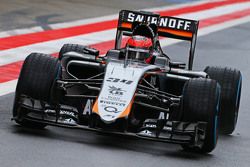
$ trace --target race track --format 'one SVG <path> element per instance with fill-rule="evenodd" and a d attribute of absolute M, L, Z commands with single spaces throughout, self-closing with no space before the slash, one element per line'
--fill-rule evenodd
<path fill-rule="evenodd" d="M 183 9 L 183 4 L 174 4 L 181 1 L 176 0 L 169 1 L 157 0 L 155 4 L 141 0 L 140 3 L 131 1 L 120 3 L 110 1 L 110 5 L 100 3 L 104 1 L 93 0 L 93 2 L 80 6 L 84 10 L 78 12 L 83 15 L 90 5 L 93 9 L 88 11 L 86 18 L 75 16 L 67 10 L 67 12 L 59 11 L 56 6 L 49 5 L 51 15 L 61 14 L 58 18 L 41 26 L 27 18 L 20 24 L 15 19 L 9 29 L 1 22 L 0 27 L 0 61 L 0 155 L 0 167 L 11 167 L 15 166 L 24 167 L 32 166 L 37 167 L 51 166 L 55 167 L 75 166 L 98 167 L 96 166 L 125 167 L 129 166 L 134 167 L 169 167 L 206 167 L 210 166 L 227 167 L 248 167 L 250 163 L 250 140 L 249 127 L 250 117 L 249 113 L 250 83 L 250 32 L 250 1 L 237 0 L 225 0 L 211 8 L 204 5 L 196 11 Z M 13 93 L 19 70 L 26 53 L 33 51 L 45 51 L 56 55 L 63 42 L 83 43 L 88 39 L 86 43 L 101 49 L 101 54 L 113 46 L 115 27 L 111 27 L 94 32 L 85 32 L 78 30 L 77 34 L 71 34 L 67 31 L 61 38 L 55 38 L 58 29 L 87 25 L 92 22 L 91 27 L 97 23 L 115 19 L 114 15 L 99 19 L 85 21 L 88 18 L 112 14 L 116 14 L 119 8 L 126 8 L 125 4 L 131 9 L 150 8 L 157 7 L 156 11 L 168 12 L 173 9 L 172 13 L 186 17 L 197 17 L 201 20 L 199 36 L 197 43 L 194 65 L 194 70 L 203 70 L 206 65 L 213 65 L 235 67 L 242 71 L 243 79 L 243 84 L 239 118 L 237 128 L 231 136 L 220 136 L 218 144 L 214 151 L 206 155 L 201 155 L 182 151 L 181 147 L 176 145 L 138 140 L 128 138 L 102 135 L 97 133 L 53 127 L 48 127 L 44 130 L 32 130 L 20 127 L 10 120 L 13 100 Z M 163 39 L 164 51 L 174 60 L 187 60 L 187 43 Z M 18 5 L 9 4 L 7 0 L 3 2 L 6 6 L 10 5 L 9 10 L 0 12 L 0 21 L 14 11 L 18 11 Z M 39 40 L 29 38 L 30 27 L 41 27 L 32 29 Z M 45 15 L 42 5 L 37 12 L 33 10 L 34 16 Z M 219 1 L 192 1 L 191 5 L 200 5 L 200 3 L 213 3 Z M 26 0 L 22 2 L 29 4 L 26 8 L 32 8 L 31 1 Z M 79 1 L 73 0 L 77 9 L 80 8 Z M 163 4 L 170 4 L 172 9 L 164 8 Z M 44 31 L 47 28 L 57 30 L 50 32 Z M 27 43 L 25 39 L 29 39 L 34 43 Z M 75 19 L 85 19 L 76 23 Z M 101 34 L 104 40 L 97 39 Z M 72 9 L 74 4 L 68 7 L 67 9 Z M 6 43 L 12 39 L 13 43 Z M 18 27 L 19 30 L 12 31 Z M 51 33 L 49 37 L 45 35 Z"/>

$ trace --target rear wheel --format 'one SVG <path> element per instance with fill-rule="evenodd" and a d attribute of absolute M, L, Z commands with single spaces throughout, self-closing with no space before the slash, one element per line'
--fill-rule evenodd
<path fill-rule="evenodd" d="M 220 125 L 220 132 L 224 134 L 231 134 L 234 130 L 236 126 L 237 122 L 239 109 L 241 93 L 242 80 L 242 76 L 239 70 L 234 69 L 230 68 L 212 67 L 207 67 L 204 71 L 208 74 L 210 78 L 215 80 L 220 84 L 221 88 L 221 104 Z"/>
<path fill-rule="evenodd" d="M 21 70 L 16 89 L 14 102 L 13 109 L 13 116 L 18 124 L 28 127 L 35 128 L 43 128 L 47 125 L 43 123 L 39 123 L 22 119 L 24 115 L 28 112 L 29 109 L 23 108 L 20 104 L 20 100 L 23 95 L 31 98 L 35 100 L 40 100 L 45 102 L 49 102 L 52 100 L 51 93 L 53 85 L 55 80 L 58 76 L 59 72 L 59 64 L 58 60 L 54 58 L 49 55 L 38 53 L 31 53 L 25 60 Z"/>
<path fill-rule="evenodd" d="M 219 98 L 220 100 L 220 88 L 216 81 L 209 79 L 201 78 L 199 79 L 191 79 L 184 84 L 183 93 L 183 106 L 182 121 L 187 122 L 199 122 L 197 121 L 207 122 L 207 126 L 206 131 L 204 143 L 201 148 L 190 146 L 192 145 L 183 145 L 183 148 L 190 151 L 200 152 L 204 153 L 211 152 L 215 147 L 217 143 L 218 135 L 218 129 L 217 125 L 218 121 L 218 112 L 220 103 Z"/>
<path fill-rule="evenodd" d="M 86 46 L 81 45 L 77 44 L 64 44 L 59 53 L 59 60 L 61 60 L 63 56 L 63 54 L 66 54 L 64 53 L 72 51 L 80 53 L 84 53 L 84 51 L 86 47 Z"/>

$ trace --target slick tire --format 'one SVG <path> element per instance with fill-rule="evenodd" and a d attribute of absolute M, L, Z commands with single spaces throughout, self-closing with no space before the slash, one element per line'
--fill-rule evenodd
<path fill-rule="evenodd" d="M 68 52 L 72 51 L 80 53 L 84 53 L 84 49 L 87 47 L 82 45 L 76 44 L 64 44 L 62 48 L 60 49 L 59 56 L 59 60 L 61 60 L 63 56 L 66 52 Z"/>
<path fill-rule="evenodd" d="M 207 126 L 206 130 L 204 143 L 201 148 L 190 146 L 192 145 L 182 145 L 185 150 L 202 153 L 207 153 L 212 151 L 215 147 L 217 143 L 218 137 L 218 116 L 220 101 L 220 87 L 218 83 L 214 80 L 203 78 L 197 79 L 191 79 L 185 83 L 183 90 L 183 97 L 182 116 L 181 120 L 185 122 L 199 122 L 197 121 L 207 122 Z"/>
<path fill-rule="evenodd" d="M 20 95 L 24 95 L 36 100 L 40 100 L 45 102 L 49 102 L 52 100 L 51 93 L 53 85 L 55 80 L 58 76 L 59 70 L 60 65 L 57 59 L 45 54 L 37 53 L 31 53 L 25 60 L 20 73 L 16 89 L 14 102 L 13 109 L 13 116 L 14 118 L 18 117 L 22 117 L 28 110 L 20 106 Z M 44 128 L 47 124 L 30 121 L 23 119 L 15 119 L 17 123 L 23 126 L 34 128 Z"/>
<path fill-rule="evenodd" d="M 215 80 L 220 84 L 221 88 L 221 102 L 220 123 L 220 132 L 224 134 L 232 134 L 236 126 L 238 117 L 240 102 L 241 93 L 242 81 L 242 76 L 239 70 L 230 68 L 212 67 L 206 67 L 204 71 L 208 74 L 210 78 Z"/>

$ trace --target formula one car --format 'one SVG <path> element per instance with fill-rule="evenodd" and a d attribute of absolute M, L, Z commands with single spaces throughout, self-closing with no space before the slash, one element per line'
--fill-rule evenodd
<path fill-rule="evenodd" d="M 25 60 L 21 71 L 16 89 L 13 111 L 13 119 L 22 126 L 33 128 L 43 128 L 47 125 L 75 128 L 122 135 L 127 135 L 148 140 L 180 144 L 184 149 L 202 153 L 211 152 L 216 146 L 219 129 L 222 133 L 230 134 L 234 131 L 237 121 L 240 99 L 242 78 L 240 71 L 231 68 L 211 67 L 206 67 L 204 72 L 192 71 L 198 27 L 198 21 L 180 18 L 164 16 L 149 12 L 122 10 L 119 15 L 115 47 L 107 52 L 105 56 L 99 55 L 99 51 L 93 48 L 76 44 L 66 44 L 60 49 L 59 58 L 40 53 L 32 53 Z M 187 67 L 185 63 L 172 61 L 161 49 L 159 37 L 165 37 L 188 41 L 191 43 L 190 48 L 189 61 Z"/>

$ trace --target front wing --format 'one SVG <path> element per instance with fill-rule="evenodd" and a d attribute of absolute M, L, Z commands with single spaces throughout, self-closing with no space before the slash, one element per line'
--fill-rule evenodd
<path fill-rule="evenodd" d="M 125 132 L 121 132 L 112 130 L 106 130 L 99 128 L 92 128 L 88 125 L 78 124 L 74 119 L 75 115 L 73 110 L 70 111 L 62 110 L 58 113 L 54 110 L 47 110 L 47 113 L 43 110 L 29 110 L 29 112 L 25 114 L 22 118 L 15 117 L 14 120 L 18 120 L 23 119 L 32 121 L 36 122 L 45 123 L 49 125 L 62 127 L 76 129 L 82 129 L 92 131 L 117 135 L 124 135 L 142 139 L 155 141 L 162 142 L 174 143 L 179 144 L 187 144 L 191 146 L 201 147 L 204 143 L 206 127 L 206 122 L 198 122 L 194 123 L 186 122 L 174 121 L 170 121 L 159 119 L 146 119 L 143 124 L 138 133 Z"/>

